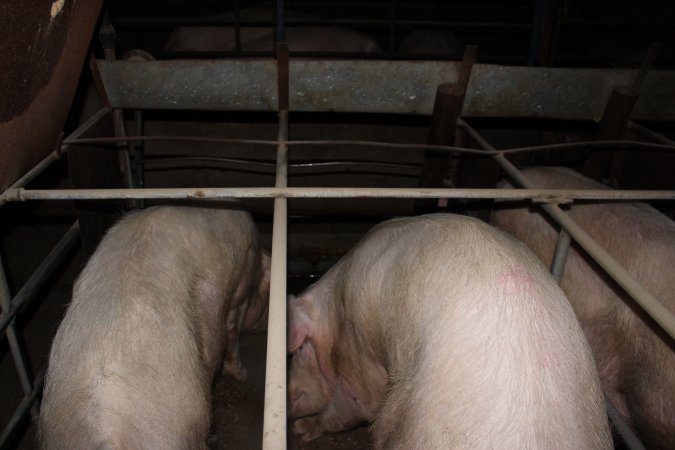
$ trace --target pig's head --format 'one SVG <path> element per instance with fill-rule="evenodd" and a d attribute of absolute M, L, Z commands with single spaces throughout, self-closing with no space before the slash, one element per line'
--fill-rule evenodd
<path fill-rule="evenodd" d="M 330 359 L 332 340 L 329 340 L 323 325 L 330 318 L 321 312 L 321 306 L 314 301 L 314 294 L 310 291 L 296 298 L 290 296 L 288 306 L 288 352 L 292 354 L 288 385 L 289 393 L 289 407 L 288 414 L 290 418 L 297 418 L 319 413 L 328 406 L 335 392 L 335 388 L 337 375 Z"/>
<path fill-rule="evenodd" d="M 248 334 L 265 331 L 267 326 L 270 286 L 270 281 L 271 259 L 269 253 L 265 250 L 261 250 L 261 267 L 259 281 L 257 285 L 252 287 L 252 296 L 245 315 L 242 330 Z"/>

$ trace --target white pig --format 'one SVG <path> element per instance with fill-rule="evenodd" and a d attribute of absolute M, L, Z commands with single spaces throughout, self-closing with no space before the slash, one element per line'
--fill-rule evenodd
<path fill-rule="evenodd" d="M 226 209 L 164 206 L 129 214 L 107 233 L 75 283 L 72 301 L 58 330 L 51 350 L 40 420 L 40 437 L 44 449 L 173 449 L 206 448 L 210 419 L 211 384 L 214 373 L 223 360 L 223 370 L 241 380 L 246 374 L 239 360 L 238 342 L 240 330 L 258 328 L 266 315 L 269 286 L 269 259 L 262 255 L 258 245 L 256 228 L 248 213 Z"/>
<path fill-rule="evenodd" d="M 575 245 L 570 250 L 560 284 L 572 304 L 592 348 L 604 390 L 626 421 L 637 429 L 648 448 L 675 449 L 675 354 L 672 340 L 649 321 L 630 297 L 595 263 Z M 569 209 L 569 215 L 645 287 L 671 311 L 675 313 L 675 222 L 644 203 L 576 204 Z M 558 231 L 536 209 L 501 207 L 491 215 L 493 223 L 513 234 L 524 242 L 547 264 L 552 260 Z M 541 168 L 524 170 L 525 176 L 539 188 L 607 189 L 605 187 L 567 168 Z M 505 182 L 500 182 L 501 187 L 511 186 Z"/>
<path fill-rule="evenodd" d="M 381 52 L 379 45 L 365 34 L 350 29 L 338 27 L 316 26 L 290 26 L 285 28 L 286 38 L 291 52 Z M 205 51 L 218 52 L 235 51 L 235 26 L 219 26 L 217 27 L 180 27 L 175 29 L 170 36 L 164 48 L 169 51 Z M 244 26 L 240 27 L 241 50 L 246 51 L 274 51 L 274 26 Z M 270 9 L 253 8 L 240 10 L 240 21 L 266 21 L 272 23 L 274 12 Z M 315 16 L 286 11 L 286 19 L 311 20 Z M 233 19 L 233 14 L 228 14 L 221 17 L 228 19 Z"/>
<path fill-rule="evenodd" d="M 455 215 L 441 214 L 387 221 L 376 227 L 322 278 L 289 304 L 288 350 L 293 353 L 289 379 L 289 416 L 296 419 L 293 430 L 308 441 L 326 432 L 341 431 L 362 422 L 372 422 L 376 449 L 440 449 L 495 448 L 522 449 L 608 449 L 611 443 L 603 401 L 590 351 L 568 301 L 544 267 L 524 245 L 494 228 L 475 219 Z"/>

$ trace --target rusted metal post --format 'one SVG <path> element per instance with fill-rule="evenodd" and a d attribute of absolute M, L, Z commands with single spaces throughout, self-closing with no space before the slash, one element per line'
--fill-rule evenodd
<path fill-rule="evenodd" d="M 660 50 L 661 45 L 657 43 L 652 43 L 632 83 L 628 86 L 614 88 L 608 101 L 597 129 L 596 136 L 597 140 L 620 139 L 623 135 L 638 99 L 639 93 L 648 73 Z M 613 173 L 620 178 L 625 165 L 626 153 L 602 152 L 593 152 L 589 156 L 584 166 L 584 173 L 594 179 L 601 180 Z"/>
<path fill-rule="evenodd" d="M 625 129 L 638 98 L 638 92 L 632 87 L 617 87 L 613 89 L 597 128 L 596 136 L 597 140 L 619 139 L 621 138 Z M 598 180 L 602 180 L 608 176 L 614 153 L 610 151 L 598 151 L 590 153 L 584 165 L 583 172 L 589 177 Z"/>
<path fill-rule="evenodd" d="M 461 112 L 465 91 L 462 86 L 451 83 L 444 83 L 437 87 L 434 107 L 432 115 L 428 141 L 429 144 L 454 145 L 457 120 Z M 442 187 L 450 159 L 448 152 L 428 150 L 424 154 L 419 187 Z M 416 210 L 420 212 L 432 209 L 437 202 L 419 199 L 416 203 Z"/>
<path fill-rule="evenodd" d="M 99 31 L 99 39 L 104 51 L 105 59 L 112 61 L 116 60 L 115 47 L 116 32 L 106 17 Z M 123 176 L 125 186 L 132 189 L 134 186 L 133 182 L 130 157 L 128 148 L 128 144 L 125 140 L 118 143 L 118 152 L 120 168 Z M 122 137 L 126 136 L 123 112 L 121 109 L 113 109 L 113 121 L 116 136 Z M 103 84 L 97 82 L 97 87 Z"/>

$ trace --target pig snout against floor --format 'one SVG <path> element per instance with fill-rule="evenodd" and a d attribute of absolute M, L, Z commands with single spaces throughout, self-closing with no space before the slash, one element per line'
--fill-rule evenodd
<path fill-rule="evenodd" d="M 238 378 L 246 376 L 239 359 L 238 339 L 242 327 L 255 326 L 266 313 L 269 277 L 265 260 L 259 248 L 256 228 L 248 213 L 217 208 L 153 207 L 127 216 L 108 232 L 75 283 L 72 299 L 52 345 L 40 418 L 40 437 L 43 448 L 66 449 L 103 448 L 129 449 L 152 448 L 172 449 L 205 448 L 209 430 L 212 377 L 222 362 L 223 370 Z"/>
<path fill-rule="evenodd" d="M 367 35 L 350 29 L 338 27 L 296 26 L 288 26 L 285 31 L 290 52 L 381 52 L 379 45 Z M 170 36 L 165 46 L 165 50 L 181 52 L 196 51 L 226 52 L 236 50 L 235 28 L 231 26 L 219 27 L 180 27 L 175 29 Z M 274 52 L 274 28 L 270 26 L 251 26 L 240 27 L 241 51 Z M 271 9 L 252 8 L 240 10 L 240 21 L 263 21 L 272 23 L 274 17 Z M 303 20 L 310 20 L 318 18 L 311 15 L 285 11 L 286 19 Z M 222 18 L 231 20 L 235 17 L 231 14 L 225 14 Z"/>
<path fill-rule="evenodd" d="M 590 350 L 567 299 L 542 264 L 525 246 L 504 233 L 472 218 L 440 214 L 388 221 L 376 227 L 326 274 L 297 298 L 289 299 L 288 351 L 293 353 L 289 378 L 289 413 L 295 420 L 293 430 L 308 440 L 364 422 L 372 422 L 376 448 L 412 449 L 483 448 L 608 448 L 612 445 L 601 392 Z"/>
<path fill-rule="evenodd" d="M 648 448 L 675 449 L 675 344 L 651 322 L 630 297 L 595 263 L 574 244 L 568 255 L 560 284 L 573 307 L 593 351 L 604 391 L 629 424 L 633 425 Z M 675 313 L 675 222 L 644 203 L 613 203 L 602 204 L 580 204 L 569 207 L 569 215 L 650 292 L 671 311 Z M 522 240 L 547 264 L 552 261 L 558 230 L 535 209 L 504 203 L 493 212 L 492 222 Z M 569 169 L 561 168 L 524 169 L 525 176 L 538 188 L 606 189 L 606 187 Z M 504 180 L 499 187 L 511 187 Z"/>

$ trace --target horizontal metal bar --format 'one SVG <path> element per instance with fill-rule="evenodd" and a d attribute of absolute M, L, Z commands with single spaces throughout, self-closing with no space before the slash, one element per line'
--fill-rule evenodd
<path fill-rule="evenodd" d="M 273 58 L 239 60 L 97 61 L 112 107 L 135 109 L 164 109 L 274 111 L 277 105 L 276 92 L 276 66 Z M 324 111 L 431 115 L 437 84 L 457 81 L 461 62 L 450 61 L 320 60 L 291 59 L 290 64 L 290 111 Z M 464 117 L 515 117 L 581 120 L 599 120 L 613 86 L 629 85 L 635 77 L 633 70 L 521 67 L 475 64 L 467 91 L 463 112 Z M 647 76 L 632 117 L 637 120 L 675 120 L 675 82 L 675 71 L 652 70 Z"/>
<path fill-rule="evenodd" d="M 525 33 L 532 27 L 529 23 L 501 22 L 466 22 L 435 20 L 396 20 L 396 27 L 400 29 L 439 28 L 456 31 L 480 31 L 496 33 L 505 31 Z M 115 27 L 132 28 L 161 28 L 188 27 L 230 27 L 234 29 L 235 22 L 234 18 L 226 18 L 123 18 L 115 19 L 112 23 Z M 357 29 L 387 29 L 391 22 L 385 19 L 335 18 L 327 19 L 313 18 L 311 19 L 285 19 L 284 24 L 286 28 L 316 26 L 344 26 Z M 240 28 L 253 27 L 274 27 L 274 20 L 270 19 L 243 19 L 239 21 Z"/>
<path fill-rule="evenodd" d="M 675 142 L 657 144 L 632 140 L 600 140 L 571 142 L 503 149 L 492 151 L 453 146 L 434 144 L 410 143 L 398 143 L 375 141 L 353 140 L 303 140 L 287 141 L 286 146 L 361 146 L 394 149 L 423 150 L 435 150 L 483 156 L 488 156 L 500 153 L 506 154 L 556 150 L 587 149 L 592 148 L 622 150 L 629 148 L 633 150 L 644 150 L 675 151 Z M 278 146 L 280 142 L 272 140 L 228 138 L 209 136 L 153 135 L 148 136 L 104 137 L 77 139 L 64 141 L 64 145 L 80 145 L 110 143 L 125 141 L 171 141 L 204 142 L 245 145 L 253 145 Z"/>
<path fill-rule="evenodd" d="M 0 203 L 14 201 L 41 200 L 87 200 L 120 199 L 191 199 L 196 200 L 240 198 L 397 198 L 444 198 L 499 199 L 516 200 L 531 199 L 536 202 L 547 203 L 568 203 L 574 200 L 593 200 L 597 201 L 620 200 L 675 200 L 675 191 L 653 190 L 646 191 L 624 190 L 533 189 L 526 190 L 518 189 L 457 189 L 425 188 L 352 188 L 306 187 L 275 188 L 254 187 L 250 188 L 180 188 L 126 189 L 84 189 L 78 190 L 66 189 L 40 190 L 12 189 L 0 194 Z"/>
<path fill-rule="evenodd" d="M 341 174 L 348 173 L 362 173 L 386 175 L 401 177 L 419 177 L 420 169 L 419 165 L 360 161 L 337 161 L 320 162 L 294 163 L 287 166 L 296 176 L 307 175 L 317 175 L 337 173 Z M 210 168 L 218 170 L 225 170 L 245 172 L 253 172 L 263 174 L 272 175 L 276 164 L 265 162 L 230 158 L 212 157 L 173 157 L 169 158 L 155 158 L 142 160 L 141 163 L 145 171 L 153 171 L 194 168 Z"/>
<path fill-rule="evenodd" d="M 12 300 L 12 308 L 8 311 L 4 311 L 0 316 L 0 332 L 4 331 L 14 318 L 34 297 L 44 285 L 47 280 L 61 264 L 64 258 L 79 241 L 80 232 L 79 223 L 75 222 L 61 238 Z"/>
<path fill-rule="evenodd" d="M 32 391 L 27 395 L 24 398 L 18 406 L 14 414 L 4 429 L 0 437 L 0 450 L 7 449 L 18 428 L 25 419 L 27 415 L 42 389 L 44 382 L 46 367 L 43 367 L 39 372 L 35 380 Z"/>
<path fill-rule="evenodd" d="M 675 340 L 675 315 L 650 293 L 604 249 L 566 213 L 559 206 L 552 204 L 542 204 L 541 208 L 571 236 L 613 280 L 617 282 L 635 301 L 671 338 Z M 493 157 L 495 162 L 516 184 L 530 191 L 534 186 L 514 165 L 500 154 Z M 467 136 L 482 148 L 493 151 L 494 147 L 484 139 L 461 118 L 457 124 Z"/>

